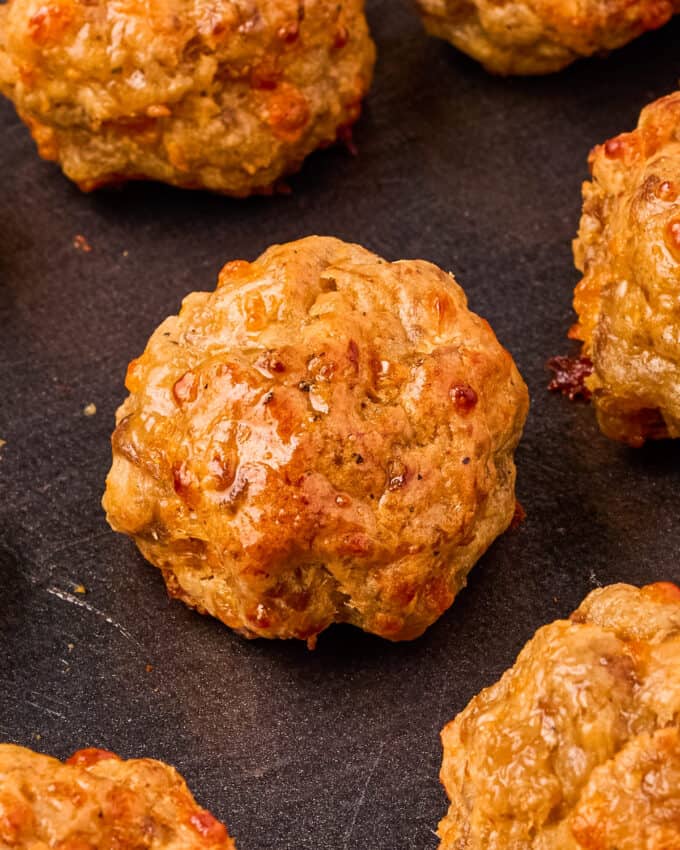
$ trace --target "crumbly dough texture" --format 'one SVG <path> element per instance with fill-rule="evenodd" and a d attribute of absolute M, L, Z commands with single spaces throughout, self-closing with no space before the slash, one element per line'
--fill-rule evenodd
<path fill-rule="evenodd" d="M 483 64 L 491 72 L 501 74 L 541 74 L 560 70 L 575 60 L 620 47 L 646 31 L 660 27 L 680 10 L 680 0 L 518 0 L 415 0 L 429 32 L 448 41 Z"/>
<path fill-rule="evenodd" d="M 585 383 L 591 391 L 600 427 L 607 436 L 637 447 L 649 438 L 680 437 L 680 316 L 677 305 L 680 294 L 680 93 L 675 93 L 644 108 L 636 131 L 623 134 L 595 148 L 590 157 L 593 180 L 583 185 L 584 209 L 574 249 L 576 265 L 584 274 L 576 290 L 574 304 L 579 319 L 570 335 L 583 341 L 583 354 L 593 361 L 594 373 Z"/>
<path fill-rule="evenodd" d="M 416 637 L 449 607 L 473 564 L 511 521 L 515 504 L 513 454 L 528 410 L 527 390 L 509 354 L 501 347 L 487 323 L 468 310 L 464 293 L 450 275 L 423 261 L 387 262 L 360 247 L 330 238 L 313 237 L 270 249 L 255 262 L 235 261 L 223 267 L 215 293 L 195 292 L 185 299 L 180 315 L 167 319 L 152 336 L 143 355 L 129 366 L 127 385 L 130 395 L 118 412 L 104 506 L 113 528 L 133 536 L 145 557 L 163 571 L 170 593 L 249 636 L 312 639 L 333 622 L 348 622 L 395 641 Z"/>
<path fill-rule="evenodd" d="M 223 825 L 208 812 L 197 805 L 183 780 L 174 769 L 163 763 L 149 759 L 123 761 L 111 752 L 94 749 L 80 750 L 65 763 L 22 747 L 0 743 L 0 847 L 15 850 L 167 850 L 236 850 Z"/>
<path fill-rule="evenodd" d="M 680 847 L 680 587 L 662 582 L 639 589 L 622 583 L 593 591 L 569 620 L 559 620 L 539 630 L 499 682 L 479 694 L 442 732 L 444 755 L 441 777 L 452 804 L 439 826 L 440 850 L 676 850 Z"/>
<path fill-rule="evenodd" d="M 42 157 L 59 162 L 65 173 L 84 190 L 132 179 L 153 179 L 189 188 L 206 188 L 236 196 L 268 191 L 282 175 L 297 170 L 306 156 L 320 146 L 330 144 L 355 121 L 372 76 L 375 53 L 363 11 L 363 0 L 138 0 L 11 0 L 0 8 L 0 91 L 10 98 L 29 127 Z"/>

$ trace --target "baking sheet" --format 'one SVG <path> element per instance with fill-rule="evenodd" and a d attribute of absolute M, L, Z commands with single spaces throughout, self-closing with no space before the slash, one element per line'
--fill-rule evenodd
<path fill-rule="evenodd" d="M 241 850 L 426 850 L 438 845 L 433 832 L 447 805 L 437 777 L 440 761 L 439 730 L 478 690 L 496 679 L 539 625 L 570 612 L 592 587 L 614 581 L 678 580 L 680 444 L 654 444 L 634 453 L 599 436 L 591 409 L 546 393 L 546 358 L 570 349 L 565 337 L 575 281 L 569 245 L 577 227 L 587 152 L 592 145 L 634 125 L 641 106 L 677 86 L 680 20 L 603 60 L 585 61 L 556 76 L 525 80 L 495 80 L 447 45 L 427 38 L 407 5 L 390 0 L 369 0 L 369 15 L 380 54 L 375 83 L 356 133 L 358 158 L 339 148 L 314 155 L 292 183 L 292 195 L 241 201 L 144 184 L 83 196 L 50 164 L 41 162 L 9 103 L 0 104 L 0 435 L 7 443 L 0 451 L 0 738 L 64 757 L 81 746 L 103 746 L 129 756 L 155 756 L 179 767 L 201 803 L 226 820 Z M 313 233 L 330 234 L 361 243 L 388 258 L 423 257 L 454 271 L 475 310 L 487 318 L 515 357 L 534 399 L 518 460 L 518 495 L 529 516 L 522 527 L 500 539 L 475 569 L 454 607 L 417 642 L 395 646 L 347 627 L 335 627 L 321 637 L 315 653 L 296 643 L 246 642 L 221 625 L 168 600 L 159 573 L 140 558 L 131 542 L 108 531 L 99 504 L 110 455 L 108 442 L 128 360 L 140 353 L 149 334 L 191 289 L 213 289 L 220 265 L 232 258 L 252 259 L 269 245 Z M 87 254 L 72 245 L 80 233 L 93 249 Z"/>

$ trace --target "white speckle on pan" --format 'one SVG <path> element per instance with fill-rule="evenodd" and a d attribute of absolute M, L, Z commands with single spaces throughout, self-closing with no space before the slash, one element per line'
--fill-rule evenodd
<path fill-rule="evenodd" d="M 343 846 L 343 850 L 347 850 L 354 831 L 358 815 L 364 803 L 369 786 L 378 765 L 382 757 L 385 746 L 384 740 L 369 772 L 362 791 L 355 804 L 353 815 L 349 828 L 346 834 Z"/>
<path fill-rule="evenodd" d="M 133 643 L 139 645 L 127 629 L 116 621 L 106 613 L 101 611 L 89 603 L 78 597 L 68 592 L 55 587 L 47 587 L 46 592 L 58 598 L 63 601 L 85 610 L 99 617 L 112 626 L 124 637 Z"/>

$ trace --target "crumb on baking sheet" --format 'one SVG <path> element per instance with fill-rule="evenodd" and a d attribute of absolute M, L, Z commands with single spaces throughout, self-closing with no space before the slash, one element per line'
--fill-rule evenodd
<path fill-rule="evenodd" d="M 145 665 L 145 669 L 147 673 L 148 673 L 152 672 L 154 668 L 153 667 L 150 663 L 148 663 Z"/>
<path fill-rule="evenodd" d="M 7 441 L 2 439 L 0 439 L 0 449 L 2 449 L 7 443 Z"/>
<path fill-rule="evenodd" d="M 510 528 L 511 531 L 515 531 L 525 522 L 526 518 L 526 512 L 520 502 L 516 499 L 514 513 L 511 521 Z"/>
<path fill-rule="evenodd" d="M 85 236 L 81 234 L 77 234 L 73 240 L 73 245 L 75 249 L 80 251 L 84 253 L 90 253 L 92 250 L 92 248 Z"/>
<path fill-rule="evenodd" d="M 338 142 L 343 145 L 347 151 L 351 156 L 356 157 L 359 155 L 358 149 L 353 137 L 352 125 L 348 125 L 341 128 L 338 132 Z"/>
<path fill-rule="evenodd" d="M 96 405 L 93 403 L 88 403 L 83 409 L 84 415 L 90 417 L 95 415 L 97 411 Z"/>
<path fill-rule="evenodd" d="M 592 374 L 593 364 L 590 358 L 583 356 L 578 357 L 556 356 L 548 359 L 547 366 L 554 374 L 548 386 L 549 391 L 560 392 L 572 401 L 578 398 L 588 401 L 592 394 L 585 384 L 585 380 Z"/>
<path fill-rule="evenodd" d="M 85 586 L 82 584 L 78 584 L 74 589 L 75 593 L 83 595 L 87 593 Z"/>

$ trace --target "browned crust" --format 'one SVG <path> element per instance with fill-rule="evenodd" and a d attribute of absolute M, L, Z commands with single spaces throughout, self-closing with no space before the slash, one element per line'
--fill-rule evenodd
<path fill-rule="evenodd" d="M 252 636 L 310 639 L 334 622 L 349 622 L 393 640 L 414 638 L 450 606 L 472 565 L 511 521 L 515 505 L 513 453 L 527 412 L 527 391 L 508 353 L 499 345 L 487 323 L 468 311 L 463 292 L 448 274 L 421 260 L 390 264 L 359 247 L 328 238 L 312 237 L 268 250 L 256 263 L 230 262 L 222 271 L 217 291 L 189 295 L 179 316 L 168 319 L 153 335 L 144 354 L 129 366 L 127 384 L 130 396 L 120 410 L 104 504 L 112 526 L 133 536 L 145 557 L 162 569 L 172 595 Z"/>
<path fill-rule="evenodd" d="M 59 162 L 65 173 L 85 191 L 130 180 L 153 179 L 192 189 L 204 188 L 238 197 L 271 191 L 281 177 L 296 171 L 310 152 L 333 142 L 356 121 L 371 80 L 375 53 L 360 0 L 232 0 L 210 5 L 183 0 L 168 4 L 162 0 L 131 0 L 125 3 L 54 0 L 38 5 L 32 0 L 12 0 L 0 8 L 0 91 L 13 100 L 20 115 L 29 127 L 42 157 Z"/>
<path fill-rule="evenodd" d="M 14 745 L 0 744 L 0 844 L 4 847 L 26 850 L 40 847 L 58 850 L 95 850 L 100 847 L 122 850 L 236 850 L 224 826 L 196 803 L 183 780 L 172 767 L 151 759 L 122 760 L 113 753 L 98 748 L 78 751 L 65 763 Z"/>
<path fill-rule="evenodd" d="M 478 694 L 442 732 L 444 758 L 440 777 L 452 802 L 448 813 L 439 826 L 442 850 L 675 850 L 680 838 L 680 587 L 661 582 L 641 589 L 621 584 L 599 589 L 590 594 L 569 621 L 559 620 L 539 630 L 521 652 L 514 666 L 495 684 Z"/>
<path fill-rule="evenodd" d="M 647 31 L 660 27 L 680 10 L 677 0 L 546 0 L 519 0 L 515 3 L 504 0 L 416 0 L 426 27 L 431 34 L 445 39 L 480 62 L 491 72 L 501 74 L 540 74 L 557 71 L 578 59 L 618 48 Z"/>

